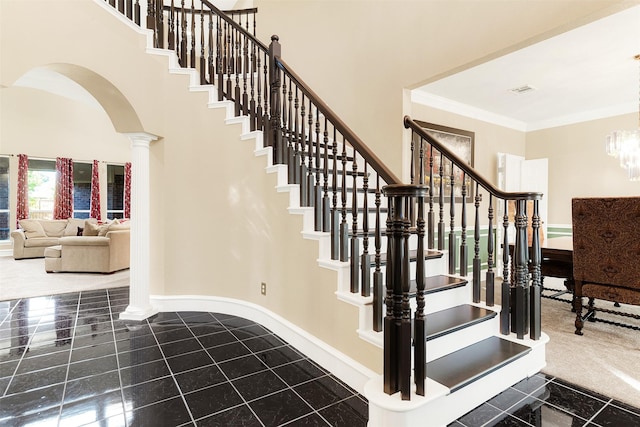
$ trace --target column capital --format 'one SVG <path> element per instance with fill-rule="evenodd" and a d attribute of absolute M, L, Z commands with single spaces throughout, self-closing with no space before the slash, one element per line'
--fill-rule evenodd
<path fill-rule="evenodd" d="M 121 133 L 124 135 L 128 137 L 132 143 L 135 142 L 145 142 L 150 143 L 161 138 L 158 136 L 150 133 L 144 132 L 133 132 L 129 133 Z"/>

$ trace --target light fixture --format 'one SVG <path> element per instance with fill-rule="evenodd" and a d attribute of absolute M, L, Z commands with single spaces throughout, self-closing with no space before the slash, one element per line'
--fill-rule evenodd
<path fill-rule="evenodd" d="M 607 135 L 606 140 L 606 151 L 608 155 L 618 158 L 620 162 L 620 167 L 627 169 L 629 181 L 640 181 L 640 90 L 639 92 L 639 120 L 638 129 L 634 130 L 616 130 Z M 640 54 L 634 56 L 635 60 L 639 61 L 639 90 L 640 88 Z"/>

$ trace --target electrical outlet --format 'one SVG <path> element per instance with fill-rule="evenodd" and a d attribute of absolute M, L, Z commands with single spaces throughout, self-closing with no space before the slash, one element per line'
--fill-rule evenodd
<path fill-rule="evenodd" d="M 262 282 L 261 285 L 261 293 L 262 295 L 266 295 L 266 288 L 267 286 L 265 282 Z"/>

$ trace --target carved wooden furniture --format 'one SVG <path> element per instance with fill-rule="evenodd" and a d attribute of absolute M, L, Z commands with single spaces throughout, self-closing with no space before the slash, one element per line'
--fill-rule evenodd
<path fill-rule="evenodd" d="M 582 335 L 583 321 L 587 318 L 595 315 L 594 298 L 633 305 L 640 305 L 640 197 L 621 197 L 617 198 L 573 198 L 572 204 L 573 248 L 573 271 L 575 282 L 574 301 L 576 334 Z M 589 297 L 588 314 L 582 317 L 582 296 Z M 628 315 L 626 316 L 640 318 L 640 316 Z M 619 313 L 608 310 L 606 312 Z"/>

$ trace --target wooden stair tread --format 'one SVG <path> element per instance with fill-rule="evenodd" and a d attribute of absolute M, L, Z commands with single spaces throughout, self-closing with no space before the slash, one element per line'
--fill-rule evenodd
<path fill-rule="evenodd" d="M 493 318 L 498 314 L 494 311 L 468 304 L 464 304 L 426 315 L 426 327 L 427 341 L 437 338 Z"/>
<path fill-rule="evenodd" d="M 443 255 L 442 251 L 427 249 L 425 251 L 425 259 L 434 259 L 441 258 Z M 417 250 L 410 250 L 409 253 L 410 258 L 410 262 L 415 262 L 417 259 Z M 381 264 L 386 264 L 387 258 L 387 253 L 381 253 L 380 260 Z M 384 229 L 384 235 L 386 235 L 386 229 Z"/>
<path fill-rule="evenodd" d="M 447 275 L 437 275 L 433 276 L 425 277 L 425 295 L 457 288 L 464 286 L 469 282 L 465 279 Z M 411 280 L 410 283 L 409 298 L 415 298 L 417 290 L 416 280 Z M 383 287 L 383 292 L 386 292 L 386 286 Z"/>
<path fill-rule="evenodd" d="M 449 388 L 453 392 L 495 371 L 530 352 L 531 348 L 499 337 L 493 336 L 427 363 L 427 377 Z"/>

